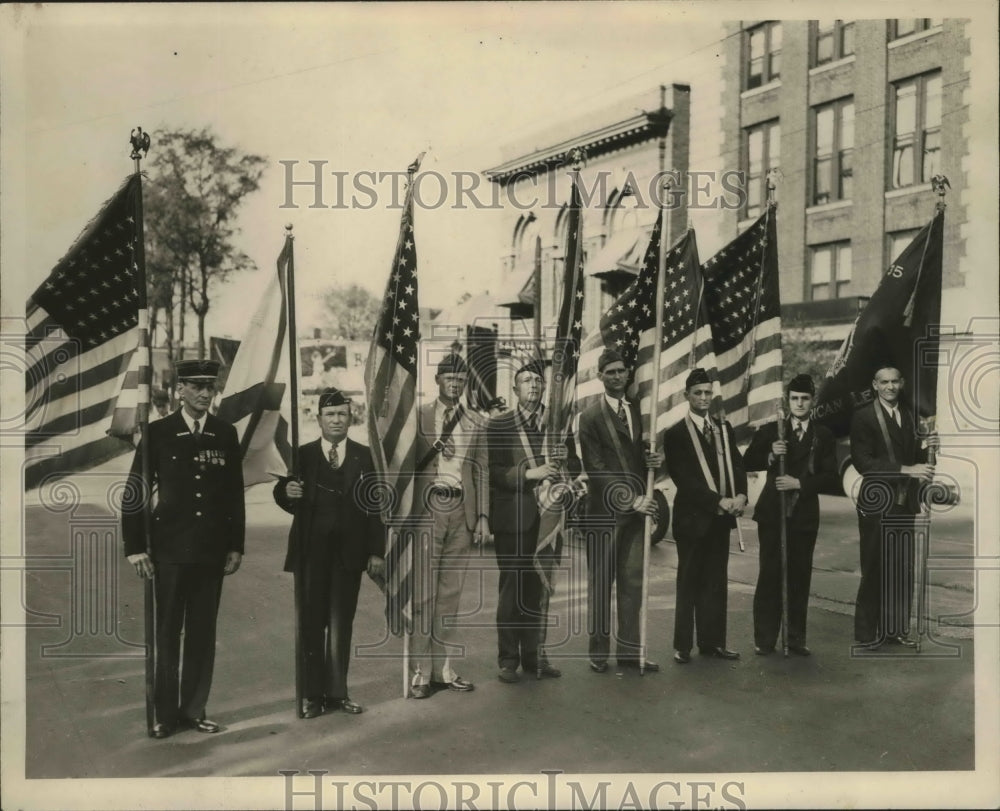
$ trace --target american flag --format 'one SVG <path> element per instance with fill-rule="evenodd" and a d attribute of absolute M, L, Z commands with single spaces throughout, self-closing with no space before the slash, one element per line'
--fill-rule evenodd
<path fill-rule="evenodd" d="M 134 449 L 131 443 L 109 435 L 113 422 L 129 438 L 143 408 L 148 408 L 148 318 L 141 238 L 141 179 L 134 173 L 102 208 L 26 303 L 26 345 L 25 488 L 37 486 L 47 478 L 84 469 Z"/>
<path fill-rule="evenodd" d="M 407 188 L 397 245 L 383 303 L 374 332 L 365 370 L 365 383 L 368 402 L 368 427 L 369 443 L 381 484 L 392 489 L 391 505 L 382 512 L 390 533 L 386 557 L 387 581 L 387 618 L 391 632 L 399 634 L 409 629 L 412 621 L 413 575 L 413 553 L 411 532 L 403 531 L 403 523 L 411 512 L 413 498 L 417 417 L 415 392 L 418 363 L 419 319 L 417 281 L 417 259 L 414 240 L 412 195 L 412 182 Z M 411 179 L 419 165 L 419 160 L 410 167 Z"/>
<path fill-rule="evenodd" d="M 287 300 L 288 277 L 293 265 L 293 237 L 289 233 L 277 260 L 277 272 L 267 286 L 242 338 L 228 375 L 224 395 L 220 402 L 218 416 L 236 427 L 240 439 L 245 487 L 274 480 L 275 476 L 285 475 L 291 461 L 291 448 L 288 438 L 291 415 L 288 392 L 290 377 Z"/>
<path fill-rule="evenodd" d="M 578 365 L 581 355 L 582 329 L 582 314 L 584 298 L 584 278 L 582 256 L 581 203 L 576 174 L 574 172 L 569 210 L 562 297 L 552 358 L 551 375 L 546 413 L 547 440 L 550 447 L 564 445 L 571 428 L 576 401 L 576 381 Z M 534 563 L 546 587 L 551 591 L 552 583 L 551 558 L 542 556 L 548 550 L 557 550 L 564 523 L 564 515 L 561 508 L 542 512 Z"/>
<path fill-rule="evenodd" d="M 706 262 L 702 268 L 705 284 L 705 298 L 711 327 L 724 413 L 733 426 L 738 443 L 748 441 L 755 427 L 774 418 L 775 411 L 782 399 L 782 371 L 781 332 L 776 229 L 776 205 L 772 203 L 755 223 Z"/>
<path fill-rule="evenodd" d="M 695 232 L 690 228 L 667 253 L 665 260 L 665 275 L 662 340 L 660 357 L 656 433 L 682 419 L 685 412 L 684 379 L 694 365 L 713 365 L 711 333 L 699 294 L 699 264 Z M 580 409 L 586 408 L 604 393 L 603 385 L 596 375 L 598 357 L 606 347 L 618 350 L 628 367 L 635 369 L 636 390 L 644 422 L 648 425 L 652 402 L 651 397 L 655 335 L 654 312 L 663 217 L 657 217 L 640 272 L 627 289 L 602 316 L 599 330 L 587 338 L 581 363 Z"/>

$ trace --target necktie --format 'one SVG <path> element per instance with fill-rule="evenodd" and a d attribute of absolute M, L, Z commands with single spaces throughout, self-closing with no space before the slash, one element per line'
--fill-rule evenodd
<path fill-rule="evenodd" d="M 337 451 L 337 447 L 334 445 L 332 445 L 328 455 L 328 459 L 331 466 L 335 469 L 339 467 L 339 456 Z"/>
<path fill-rule="evenodd" d="M 797 441 L 801 441 L 804 434 L 803 427 L 801 421 L 796 420 L 794 426 L 794 430 L 795 436 Z"/>
<path fill-rule="evenodd" d="M 894 408 L 892 413 L 894 421 L 895 421 L 898 427 L 901 427 L 901 417 L 900 412 L 898 408 Z"/>
<path fill-rule="evenodd" d="M 442 427 L 442 436 L 447 431 L 449 435 L 444 442 L 441 453 L 446 458 L 450 458 L 454 456 L 455 449 L 454 442 L 451 436 L 452 432 L 448 430 L 455 412 L 455 408 L 450 406 L 445 408 L 443 416 Z"/>
<path fill-rule="evenodd" d="M 617 416 L 627 428 L 628 422 L 626 411 L 624 405 L 623 400 L 619 399 L 618 402 Z"/>
<path fill-rule="evenodd" d="M 193 429 L 192 433 L 196 444 L 196 446 L 201 444 L 202 437 L 199 420 L 195 420 L 193 425 Z"/>
<path fill-rule="evenodd" d="M 705 418 L 703 426 L 703 431 L 705 439 L 709 447 L 714 447 L 714 439 L 712 426 L 708 418 Z"/>

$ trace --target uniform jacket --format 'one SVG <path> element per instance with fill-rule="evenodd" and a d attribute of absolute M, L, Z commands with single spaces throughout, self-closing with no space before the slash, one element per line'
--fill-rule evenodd
<path fill-rule="evenodd" d="M 686 417 L 664 432 L 664 452 L 668 472 L 676 488 L 673 510 L 673 528 L 675 538 L 699 536 L 706 532 L 717 515 L 721 495 L 710 488 L 705 479 L 689 434 Z M 735 495 L 747 493 L 747 480 L 742 458 L 736 446 L 732 426 L 726 421 L 725 426 L 732 463 L 735 491 Z M 700 439 L 710 469 L 714 470 L 716 452 L 705 444 L 704 439 Z M 727 515 L 727 522 L 733 528 L 736 524 L 735 517 Z"/>
<path fill-rule="evenodd" d="M 195 440 L 179 410 L 148 425 L 149 466 L 155 495 L 152 516 L 152 560 L 180 564 L 221 562 L 229 551 L 244 552 L 245 514 L 241 455 L 235 427 L 210 414 L 205 414 L 200 444 Z M 142 481 L 141 454 L 143 439 L 134 457 L 130 473 L 131 486 L 123 502 L 123 533 L 126 556 L 146 551 L 142 511 L 138 507 L 144 489 L 135 487 Z"/>
<path fill-rule="evenodd" d="M 535 481 L 525 481 L 524 476 L 525 469 L 541 465 L 544 461 L 542 442 L 537 443 L 533 460 L 526 456 L 520 434 L 520 410 L 515 407 L 493 418 L 488 425 L 487 432 L 490 499 L 490 522 L 492 531 L 499 533 L 523 533 L 537 530 L 539 513 L 534 494 Z M 571 436 L 566 442 L 568 451 L 567 470 L 574 476 L 579 473 L 580 465 Z"/>
<path fill-rule="evenodd" d="M 301 550 L 305 549 L 307 562 L 322 553 L 331 552 L 345 569 L 360 571 L 366 568 L 369 556 L 385 556 L 385 536 L 383 526 L 372 502 L 372 489 L 376 475 L 369 449 L 348 438 L 345 440 L 344 459 L 340 467 L 348 494 L 345 500 L 345 512 L 337 526 L 336 543 L 333 549 L 317 546 L 330 542 L 329 528 L 313 527 L 314 505 L 325 494 L 317 485 L 320 466 L 328 464 L 319 439 L 301 446 L 299 460 L 304 493 L 298 504 L 294 505 L 285 495 L 285 486 L 291 477 L 282 477 L 275 486 L 273 494 L 276 503 L 284 510 L 294 515 L 284 567 L 284 571 L 293 572 L 300 558 Z"/>
<path fill-rule="evenodd" d="M 902 489 L 907 503 L 894 511 L 915 514 L 919 511 L 919 482 L 914 478 L 900 474 L 900 466 L 926 462 L 927 458 L 926 450 L 921 448 L 915 430 L 913 418 L 905 408 L 899 406 L 902 425 L 897 427 L 895 421 L 877 400 L 854 411 L 851 422 L 850 441 L 852 462 L 863 478 L 859 508 L 865 500 L 864 487 L 888 487 L 887 492 L 896 492 L 897 487 Z M 895 464 L 890 460 L 887 447 L 875 413 L 875 408 L 881 408 L 895 456 Z"/>
<path fill-rule="evenodd" d="M 808 428 L 801 440 L 796 440 L 790 418 L 785 420 L 785 437 L 789 447 L 785 456 L 785 474 L 800 480 L 800 490 L 788 492 L 789 497 L 796 493 L 794 506 L 788 518 L 788 526 L 807 531 L 817 531 L 819 524 L 819 492 L 836 486 L 838 477 L 834 437 L 828 428 L 810 418 Z M 775 484 L 779 466 L 776 459 L 768 466 L 768 456 L 778 436 L 777 423 L 771 422 L 758 427 L 744 455 L 744 468 L 750 471 L 767 470 L 766 481 L 752 515 L 756 521 L 777 523 L 780 519 L 780 496 Z M 809 472 L 811 458 L 813 473 Z"/>
<path fill-rule="evenodd" d="M 461 441 L 467 446 L 460 449 L 466 455 L 461 468 L 461 481 L 466 527 L 473 531 L 480 515 L 489 515 L 489 486 L 486 441 L 487 418 L 471 411 L 463 404 L 458 426 L 461 433 Z M 437 400 L 422 406 L 419 411 L 419 425 L 417 433 L 415 458 L 418 462 L 423 459 L 439 436 L 435 431 L 435 412 Z M 416 473 L 413 516 L 417 518 L 428 514 L 428 489 L 436 478 L 437 460 L 435 456 L 424 470 Z"/>
<path fill-rule="evenodd" d="M 605 517 L 615 513 L 622 514 L 633 510 L 613 510 L 611 504 L 620 502 L 608 492 L 611 487 L 628 484 L 635 497 L 645 493 L 646 471 L 645 455 L 640 428 L 640 412 L 637 404 L 633 402 L 629 404 L 632 422 L 636 436 L 630 436 L 628 428 L 610 407 L 605 397 L 601 396 L 599 401 L 591 405 L 581 413 L 579 423 L 579 438 L 583 469 L 587 472 L 589 493 L 588 516 Z M 609 421 L 616 432 L 626 464 L 624 470 L 608 426 Z"/>

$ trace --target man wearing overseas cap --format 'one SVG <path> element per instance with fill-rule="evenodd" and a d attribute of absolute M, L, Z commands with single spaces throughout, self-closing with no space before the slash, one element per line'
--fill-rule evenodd
<path fill-rule="evenodd" d="M 415 581 L 413 633 L 410 642 L 409 662 L 411 677 L 410 697 L 424 699 L 441 690 L 472 692 L 474 685 L 454 670 L 453 659 L 459 651 L 455 629 L 463 585 L 473 543 L 481 543 L 489 537 L 488 511 L 489 507 L 488 477 L 485 438 L 485 419 L 470 409 L 463 396 L 468 378 L 468 367 L 459 354 L 450 353 L 441 360 L 436 368 L 437 399 L 420 407 L 415 456 L 417 464 L 413 519 L 416 533 L 415 566 L 419 574 Z"/>
<path fill-rule="evenodd" d="M 806 624 L 813 555 L 820 521 L 818 493 L 837 486 L 838 475 L 834 438 L 830 430 L 810 418 L 816 385 L 808 374 L 799 374 L 789 382 L 786 393 L 789 415 L 784 422 L 781 440 L 777 422 L 767 422 L 757 429 L 744 455 L 744 464 L 748 471 L 766 470 L 768 475 L 752 516 L 758 525 L 759 547 L 759 570 L 753 605 L 755 654 L 768 655 L 774 651 L 781 624 L 782 598 L 781 522 L 785 520 L 786 534 L 788 616 L 787 641 L 789 651 L 800 656 L 811 655 L 806 643 Z M 779 475 L 779 460 L 784 456 L 784 475 Z M 785 493 L 785 516 L 781 511 L 782 503 L 779 493 Z"/>
<path fill-rule="evenodd" d="M 729 542 L 730 534 L 747 503 L 747 479 L 730 423 L 719 424 L 709 413 L 713 397 L 712 383 L 705 369 L 695 368 L 686 379 L 685 396 L 689 404 L 689 414 L 664 432 L 664 450 L 668 471 L 676 489 L 673 510 L 673 528 L 678 557 L 674 643 L 674 660 L 679 664 L 689 664 L 696 631 L 699 652 L 704 656 L 730 660 L 739 658 L 739 653 L 726 648 Z"/>
<path fill-rule="evenodd" d="M 540 648 L 547 617 L 543 609 L 543 582 L 534 565 L 540 522 L 539 508 L 535 498 L 535 487 L 544 480 L 557 477 L 564 462 L 572 475 L 578 473 L 580 466 L 568 439 L 565 446 L 549 449 L 552 458 L 546 459 L 543 397 L 545 390 L 544 367 L 535 360 L 522 364 L 513 377 L 516 407 L 492 419 L 487 430 L 490 496 L 490 523 L 495 537 L 495 550 L 499 572 L 497 618 L 499 679 L 508 685 L 520 682 L 518 667 L 539 679 L 561 677 L 561 671 L 549 662 Z"/>
<path fill-rule="evenodd" d="M 153 738 L 167 738 L 181 726 L 205 733 L 219 732 L 219 724 L 206 718 L 206 706 L 211 686 L 216 644 L 216 623 L 223 578 L 239 570 L 244 549 L 245 511 L 240 448 L 235 427 L 208 413 L 220 364 L 212 360 L 182 360 L 175 365 L 182 408 L 148 425 L 148 436 L 140 440 L 147 445 L 135 454 L 122 510 L 125 554 L 140 576 L 153 578 L 156 609 L 156 654 Z M 152 530 L 148 548 L 142 509 L 143 493 L 153 493 Z M 141 450 L 149 457 L 150 481 L 143 481 Z"/>
<path fill-rule="evenodd" d="M 604 385 L 606 395 L 581 413 L 579 424 L 580 446 L 583 466 L 587 473 L 590 496 L 587 516 L 588 624 L 590 668 L 597 673 L 605 673 L 610 649 L 612 584 L 617 583 L 617 662 L 620 667 L 637 667 L 640 663 L 640 619 L 644 548 L 643 543 L 644 515 L 656 515 L 656 501 L 645 493 L 647 469 L 659 469 L 664 461 L 661 453 L 646 450 L 643 445 L 639 406 L 625 398 L 629 372 L 620 353 L 607 348 L 598 359 L 598 375 Z M 645 661 L 644 671 L 659 671 L 657 663 Z"/>
<path fill-rule="evenodd" d="M 302 597 L 299 621 L 302 646 L 301 670 L 303 701 L 298 713 L 309 720 L 327 712 L 361 713 L 364 709 L 349 697 L 347 681 L 353 626 L 363 572 L 367 571 L 376 582 L 384 578 L 384 533 L 371 488 L 375 479 L 375 467 L 368 448 L 346 437 L 351 421 L 351 401 L 340 390 L 330 387 L 320 394 L 316 416 L 322 437 L 301 446 L 299 457 L 301 478 L 282 477 L 272 491 L 275 502 L 293 517 L 284 569 L 294 574 Z"/>

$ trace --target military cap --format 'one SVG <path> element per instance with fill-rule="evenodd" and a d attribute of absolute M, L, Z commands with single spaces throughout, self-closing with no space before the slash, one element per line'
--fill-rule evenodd
<path fill-rule="evenodd" d="M 455 353 L 449 353 L 437 365 L 436 375 L 449 374 L 459 374 L 468 372 L 468 368 L 466 363 L 461 356 Z"/>
<path fill-rule="evenodd" d="M 545 375 L 543 363 L 536 359 L 532 359 L 523 363 L 517 370 L 514 375 L 515 381 L 522 372 L 530 372 L 539 376 L 544 380 Z"/>
<path fill-rule="evenodd" d="M 211 382 L 217 379 L 220 366 L 218 361 L 210 359 L 192 359 L 175 361 L 175 370 L 178 381 L 203 382 Z"/>
<path fill-rule="evenodd" d="M 325 407 L 331 407 L 347 405 L 351 405 L 351 399 L 345 395 L 342 391 L 334 387 L 328 387 L 320 393 L 318 405 L 318 410 L 321 411 Z"/>
<path fill-rule="evenodd" d="M 807 393 L 811 395 L 815 395 L 815 384 L 811 376 L 803 373 L 799 374 L 792 378 L 788 384 L 787 389 L 790 392 Z"/>
<path fill-rule="evenodd" d="M 697 385 L 706 384 L 710 384 L 711 381 L 709 376 L 705 369 L 699 367 L 692 370 L 687 377 L 685 384 L 685 389 L 686 391 Z"/>
<path fill-rule="evenodd" d="M 624 363 L 624 359 L 620 352 L 612 348 L 608 348 L 603 351 L 599 357 L 597 364 L 599 372 L 603 372 L 604 368 L 608 365 L 615 362 L 620 362 Z"/>

